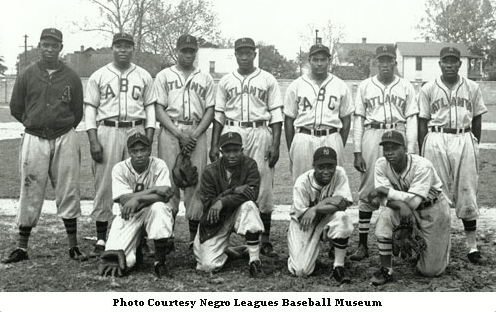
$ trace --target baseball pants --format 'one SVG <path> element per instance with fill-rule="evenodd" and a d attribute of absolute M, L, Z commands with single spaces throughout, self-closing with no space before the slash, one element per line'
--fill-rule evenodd
<path fill-rule="evenodd" d="M 240 206 L 225 222 L 217 234 L 204 242 L 200 244 L 200 234 L 196 235 L 194 243 L 194 252 L 197 263 L 197 270 L 209 272 L 221 270 L 227 259 L 227 256 L 224 252 L 228 245 L 230 236 L 233 231 L 240 235 L 246 235 L 247 232 L 254 233 L 261 233 L 264 229 L 263 224 L 259 214 L 258 208 L 253 201 L 247 201 Z"/>
<path fill-rule="evenodd" d="M 156 202 L 134 214 L 128 221 L 122 219 L 120 215 L 116 216 L 111 227 L 106 245 L 104 250 L 123 250 L 126 256 L 126 262 L 128 269 L 136 264 L 136 250 L 141 238 L 141 231 L 144 227 L 147 233 L 148 239 L 155 240 L 173 237 L 174 220 L 174 215 L 173 210 L 170 204 L 162 202 Z"/>
<path fill-rule="evenodd" d="M 367 197 L 370 192 L 375 189 L 374 172 L 376 160 L 383 156 L 383 150 L 380 144 L 383 133 L 390 130 L 380 129 L 375 129 L 371 128 L 365 130 L 362 139 L 362 156 L 366 164 L 366 172 L 361 174 L 361 180 L 358 192 L 359 197 L 358 204 L 359 211 L 370 212 L 375 211 L 379 207 L 375 207 L 369 203 Z M 397 127 L 396 130 L 400 131 L 405 138 L 405 130 L 403 126 L 403 129 Z"/>
<path fill-rule="evenodd" d="M 478 145 L 474 135 L 470 132 L 459 134 L 451 134 L 435 132 L 429 132 L 424 139 L 423 150 L 423 156 L 432 162 L 443 184 L 443 192 L 447 198 L 453 199 L 457 217 L 466 220 L 474 220 L 478 218 L 479 212 L 477 201 L 478 175 L 478 167 L 477 163 L 478 151 Z"/>
<path fill-rule="evenodd" d="M 326 215 L 313 229 L 306 231 L 300 230 L 300 223 L 292 218 L 290 221 L 288 231 L 288 250 L 289 254 L 288 263 L 288 270 L 293 274 L 297 276 L 308 276 L 314 271 L 316 260 L 320 251 L 320 240 L 328 241 L 338 238 L 348 238 L 352 233 L 354 229 L 352 221 L 345 211 L 338 211 L 331 215 Z"/>
<path fill-rule="evenodd" d="M 93 161 L 92 170 L 94 178 L 95 196 L 91 216 L 93 220 L 102 222 L 111 221 L 114 217 L 112 212 L 113 202 L 111 182 L 111 175 L 113 167 L 119 162 L 128 158 L 129 156 L 127 149 L 127 138 L 132 134 L 138 131 L 144 134 L 145 132 L 143 126 L 123 128 L 119 128 L 100 125 L 97 129 L 98 139 L 103 148 L 103 161 L 99 163 Z"/>
<path fill-rule="evenodd" d="M 274 168 L 269 168 L 269 159 L 265 160 L 265 155 L 272 143 L 272 131 L 270 127 L 266 126 L 251 128 L 246 128 L 226 125 L 223 129 L 222 133 L 231 132 L 236 132 L 241 134 L 245 155 L 252 158 L 256 161 L 261 178 L 260 190 L 257 203 L 261 213 L 271 213 L 273 210 L 273 191 Z"/>
<path fill-rule="evenodd" d="M 80 204 L 80 191 L 79 184 L 81 156 L 76 131 L 72 128 L 69 132 L 55 139 L 47 140 L 24 132 L 21 142 L 20 161 L 19 165 L 21 180 L 19 209 L 16 221 L 19 226 L 30 227 L 36 226 L 40 216 L 45 196 L 48 178 L 49 178 L 55 191 L 55 199 L 58 216 L 65 219 L 71 219 L 79 217 L 81 213 Z"/>
<path fill-rule="evenodd" d="M 320 137 L 302 133 L 296 133 L 294 137 L 289 151 L 290 159 L 290 166 L 293 178 L 293 185 L 299 176 L 308 170 L 312 169 L 313 157 L 314 152 L 320 147 L 327 146 L 332 148 L 336 151 L 338 163 L 341 167 L 344 163 L 344 149 L 341 135 L 337 132 L 336 132 L 329 135 Z"/>
<path fill-rule="evenodd" d="M 449 203 L 441 194 L 438 202 L 422 210 L 415 210 L 414 212 L 418 230 L 424 239 L 426 244 L 426 249 L 421 253 L 417 264 L 417 268 L 422 275 L 431 277 L 441 275 L 445 270 L 449 261 L 451 220 L 450 219 Z M 394 227 L 400 224 L 400 216 L 399 211 L 391 209 L 387 207 L 382 207 L 376 223 L 375 235 L 379 241 L 380 239 L 391 240 Z"/>
<path fill-rule="evenodd" d="M 184 190 L 184 199 L 186 211 L 186 218 L 189 220 L 200 220 L 203 212 L 203 206 L 198 194 L 201 184 L 200 182 L 202 175 L 207 163 L 207 140 L 206 133 L 204 133 L 198 138 L 196 146 L 191 155 L 192 165 L 197 166 L 199 181 L 196 186 L 189 187 Z M 172 172 L 177 156 L 180 152 L 179 142 L 177 138 L 164 128 L 162 127 L 158 136 L 158 156 L 165 161 L 169 169 L 172 188 L 174 189 L 174 197 L 169 200 L 173 207 L 177 211 L 179 207 L 180 195 L 180 190 L 174 183 L 172 176 Z M 196 126 L 179 124 L 176 126 L 183 132 L 189 134 L 195 130 Z"/>

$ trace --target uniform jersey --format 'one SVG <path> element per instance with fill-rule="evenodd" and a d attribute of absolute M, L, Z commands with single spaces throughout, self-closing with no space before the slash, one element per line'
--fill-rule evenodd
<path fill-rule="evenodd" d="M 291 218 L 297 221 L 300 216 L 309 208 L 317 204 L 320 197 L 323 186 L 318 184 L 315 178 L 315 170 L 313 168 L 299 176 L 295 183 L 293 191 L 293 203 L 290 210 L 290 214 Z M 352 198 L 347 175 L 343 167 L 336 166 L 336 170 L 329 184 L 332 186 L 328 188 L 329 195 L 336 196 L 341 196 L 352 203 Z"/>
<path fill-rule="evenodd" d="M 354 109 L 350 91 L 345 82 L 333 75 L 329 73 L 327 78 L 319 86 L 311 79 L 307 76 L 302 76 L 292 82 L 286 92 L 284 104 L 284 114 L 294 119 L 294 126 L 315 129 L 325 129 L 331 127 L 339 129 L 343 127 L 340 118 L 348 116 L 352 114 Z"/>
<path fill-rule="evenodd" d="M 149 165 L 146 170 L 138 174 L 131 164 L 131 158 L 129 158 L 116 164 L 112 171 L 112 190 L 113 200 L 117 201 L 121 196 L 139 191 L 148 189 L 155 186 L 170 186 L 171 184 L 169 174 L 169 169 L 163 160 L 154 157 L 150 157 Z M 138 189 L 136 185 L 140 185 Z"/>
<path fill-rule="evenodd" d="M 271 124 L 283 121 L 282 112 L 282 102 L 278 82 L 271 74 L 257 67 L 254 72 L 246 76 L 244 76 L 235 71 L 222 77 L 219 83 L 217 91 L 215 109 L 215 119 L 223 125 L 225 121 L 225 118 L 240 122 L 268 121 Z"/>
<path fill-rule="evenodd" d="M 412 84 L 406 80 L 394 75 L 394 80 L 386 86 L 379 81 L 376 75 L 361 82 L 356 93 L 355 106 L 355 115 L 361 116 L 365 119 L 364 124 L 366 126 L 374 123 L 395 124 L 399 122 L 406 123 L 406 119 L 411 116 L 418 114 L 419 110 L 416 101 L 416 95 L 415 90 Z"/>
<path fill-rule="evenodd" d="M 472 118 L 487 112 L 482 96 L 480 88 L 477 83 L 469 80 L 461 76 L 459 80 L 450 90 L 442 81 L 440 77 L 427 83 L 421 88 L 419 96 L 419 106 L 420 110 L 419 117 L 429 119 L 428 126 L 438 126 L 462 129 L 471 126 Z"/>
<path fill-rule="evenodd" d="M 157 99 L 157 104 L 164 106 L 168 115 L 173 119 L 185 121 L 192 120 L 201 120 L 207 108 L 214 106 L 215 102 L 214 93 L 214 84 L 213 79 L 209 74 L 203 73 L 197 68 L 186 79 L 181 71 L 176 68 L 176 66 L 172 66 L 161 71 L 157 75 L 154 83 Z"/>
<path fill-rule="evenodd" d="M 420 156 L 412 154 L 407 154 L 407 165 L 403 172 L 399 174 L 394 170 L 385 157 L 382 157 L 377 160 L 375 168 L 375 187 L 381 187 L 392 188 L 399 191 L 411 193 L 419 196 L 423 199 L 430 200 L 436 199 L 442 191 L 442 183 L 434 168 L 434 167 L 430 161 Z"/>
<path fill-rule="evenodd" d="M 155 115 L 154 104 L 156 101 L 152 77 L 146 70 L 132 63 L 128 69 L 122 72 L 111 63 L 95 71 L 89 78 L 85 94 L 84 101 L 87 105 L 91 105 L 97 109 L 96 122 L 106 119 L 111 119 L 117 121 L 132 121 L 142 119 L 146 119 L 146 128 L 151 127 L 155 127 Z M 96 128 L 92 121 L 87 121 L 87 129 Z"/>

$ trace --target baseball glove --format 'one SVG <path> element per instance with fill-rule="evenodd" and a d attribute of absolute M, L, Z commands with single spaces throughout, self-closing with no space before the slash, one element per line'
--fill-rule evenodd
<path fill-rule="evenodd" d="M 426 245 L 424 239 L 414 228 L 413 222 L 404 222 L 399 225 L 393 228 L 392 245 L 392 249 L 394 257 L 400 255 L 403 259 L 411 257 L 414 251 L 417 256 L 425 249 Z"/>
<path fill-rule="evenodd" d="M 127 269 L 126 262 L 126 258 L 125 254 L 123 250 L 108 250 L 103 252 L 100 258 L 100 263 L 98 268 L 99 272 L 99 275 L 104 276 L 102 277 L 109 276 L 114 277 L 116 276 L 121 277 L 125 274 Z"/>
<path fill-rule="evenodd" d="M 184 155 L 184 154 L 180 152 L 176 158 L 175 164 L 172 171 L 172 176 L 175 184 L 182 189 L 192 186 L 196 185 L 198 182 L 198 174 L 197 167 L 192 165 L 191 159 L 188 155 Z"/>

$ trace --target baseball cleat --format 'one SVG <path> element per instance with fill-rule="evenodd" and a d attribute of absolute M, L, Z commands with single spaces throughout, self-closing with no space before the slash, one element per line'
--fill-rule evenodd
<path fill-rule="evenodd" d="M 156 275 L 159 279 L 163 277 L 170 278 L 172 278 L 173 277 L 171 273 L 169 271 L 167 267 L 165 262 L 157 262 L 154 266 L 154 270 Z"/>
<path fill-rule="evenodd" d="M 257 278 L 261 272 L 261 264 L 260 260 L 256 260 L 249 263 L 249 269 L 250 277 L 255 278 Z"/>
<path fill-rule="evenodd" d="M 351 281 L 350 277 L 348 276 L 347 275 L 344 266 L 338 266 L 334 267 L 332 275 L 336 281 L 342 284 L 345 283 L 350 283 Z"/>
<path fill-rule="evenodd" d="M 350 260 L 355 261 L 360 261 L 364 259 L 369 257 L 368 250 L 369 249 L 365 246 L 360 244 L 355 252 L 350 256 Z"/>
<path fill-rule="evenodd" d="M 69 255 L 71 259 L 79 261 L 86 261 L 89 259 L 87 255 L 81 252 L 78 246 L 76 246 L 69 249 Z"/>
<path fill-rule="evenodd" d="M 371 279 L 371 281 L 372 285 L 377 286 L 383 285 L 394 280 L 392 274 L 389 274 L 389 269 L 385 268 L 386 267 L 381 267 L 379 270 L 374 273 Z"/>
<path fill-rule="evenodd" d="M 24 250 L 19 248 L 11 252 L 11 253 L 7 258 L 2 260 L 1 262 L 4 264 L 14 263 L 26 260 L 30 260 L 29 259 L 27 252 L 27 251 Z"/>
<path fill-rule="evenodd" d="M 95 244 L 94 250 L 89 253 L 89 258 L 97 258 L 101 256 L 101 255 L 105 250 L 105 245 L 97 244 Z"/>
<path fill-rule="evenodd" d="M 482 256 L 481 255 L 479 251 L 475 251 L 475 252 L 468 253 L 468 255 L 467 255 L 470 262 L 474 264 L 479 264 L 479 265 L 483 264 Z"/>
<path fill-rule="evenodd" d="M 278 256 L 277 252 L 274 251 L 273 248 L 272 244 L 269 242 L 265 242 L 261 244 L 260 252 L 263 256 L 264 255 L 271 257 L 276 257 Z"/>

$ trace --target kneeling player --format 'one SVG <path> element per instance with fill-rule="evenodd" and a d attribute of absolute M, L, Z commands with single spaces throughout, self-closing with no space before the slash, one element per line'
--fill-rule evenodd
<path fill-rule="evenodd" d="M 386 206 L 381 210 L 376 223 L 375 234 L 377 239 L 381 263 L 381 267 L 373 276 L 371 280 L 373 285 L 382 285 L 393 280 L 392 272 L 393 229 L 401 224 L 407 224 L 413 222 L 413 228 L 424 241 L 425 248 L 419 251 L 417 266 L 418 272 L 425 276 L 438 276 L 444 272 L 449 261 L 450 239 L 450 219 L 449 204 L 442 194 L 442 183 L 430 161 L 420 156 L 412 154 L 407 154 L 403 134 L 394 130 L 383 134 L 380 145 L 382 145 L 384 157 L 379 158 L 375 165 L 375 188 L 369 195 L 369 201 L 377 203 L 381 202 Z"/>
<path fill-rule="evenodd" d="M 260 176 L 256 162 L 251 158 L 243 155 L 242 140 L 239 133 L 229 132 L 220 136 L 220 145 L 222 157 L 207 166 L 203 174 L 199 193 L 203 204 L 203 214 L 199 227 L 199 233 L 194 240 L 194 251 L 197 263 L 197 269 L 208 272 L 218 271 L 222 268 L 228 257 L 226 253 L 230 235 L 233 231 L 246 237 L 247 251 L 249 255 L 249 268 L 250 276 L 257 277 L 261 269 L 259 241 L 260 235 L 264 228 L 256 203 L 259 192 L 260 184 Z"/>
<path fill-rule="evenodd" d="M 336 153 L 331 147 L 321 147 L 314 152 L 313 159 L 313 168 L 299 176 L 295 183 L 293 193 L 293 204 L 290 212 L 291 218 L 288 231 L 288 247 L 289 251 L 288 268 L 291 273 L 298 276 L 309 276 L 314 270 L 316 260 L 320 250 L 320 240 L 327 241 L 333 241 L 335 253 L 333 276 L 340 283 L 351 282 L 344 269 L 344 264 L 349 237 L 353 231 L 353 224 L 350 218 L 344 211 L 352 202 L 352 198 L 347 176 L 343 168 L 337 165 L 337 158 Z"/>
<path fill-rule="evenodd" d="M 137 132 L 128 138 L 127 145 L 130 158 L 116 164 L 112 171 L 112 190 L 113 200 L 120 204 L 120 214 L 113 221 L 104 252 L 102 256 L 103 263 L 100 268 L 100 274 L 106 275 L 116 268 L 116 263 L 105 259 L 113 257 L 112 253 L 125 255 L 125 266 L 118 269 L 125 271 L 141 261 L 142 255 L 136 251 L 141 237 L 142 229 L 145 229 L 149 239 L 153 239 L 155 248 L 155 261 L 154 265 L 155 273 L 159 278 L 163 276 L 171 277 L 165 264 L 166 256 L 173 248 L 172 242 L 174 222 L 176 213 L 168 202 L 173 194 L 170 181 L 168 168 L 163 160 L 150 156 L 151 152 L 150 142 L 146 136 Z"/>

